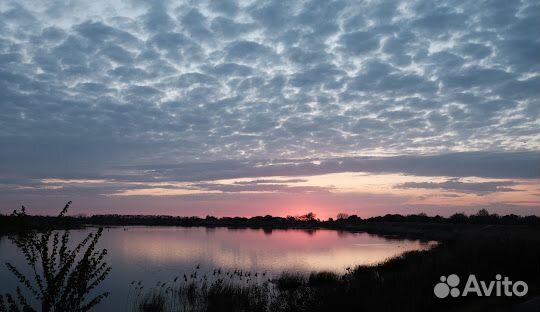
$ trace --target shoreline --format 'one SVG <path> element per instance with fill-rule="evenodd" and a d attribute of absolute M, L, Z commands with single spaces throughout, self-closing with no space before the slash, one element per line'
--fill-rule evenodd
<path fill-rule="evenodd" d="M 458 214 L 445 218 L 439 216 L 431 217 L 423 215 L 388 215 L 363 219 L 354 215 L 347 218 L 336 220 L 300 219 L 293 217 L 287 217 L 259 216 L 250 218 L 238 217 L 228 217 L 218 218 L 209 216 L 205 218 L 193 217 L 155 216 L 109 215 L 96 215 L 88 217 L 79 217 L 65 216 L 61 218 L 49 216 L 17 215 L 0 215 L 0 235 L 15 234 L 19 232 L 32 231 L 72 229 L 90 226 L 98 227 L 121 226 L 125 227 L 134 226 L 161 226 L 184 227 L 224 228 L 233 229 L 260 229 L 265 231 L 294 229 L 305 230 L 312 230 L 323 229 L 352 232 L 364 232 L 389 237 L 408 238 L 422 240 L 435 240 L 439 241 L 451 239 L 458 235 L 462 235 L 467 232 L 480 229 L 488 231 L 498 231 L 532 229 L 540 230 L 540 216 L 530 216 L 522 217 L 514 215 L 501 216 L 488 214 L 482 215 L 478 214 L 469 216 Z"/>

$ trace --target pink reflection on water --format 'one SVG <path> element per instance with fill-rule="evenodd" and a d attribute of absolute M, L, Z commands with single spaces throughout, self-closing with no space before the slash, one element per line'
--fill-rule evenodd
<path fill-rule="evenodd" d="M 198 228 L 139 228 L 129 228 L 116 238 L 121 245 L 118 249 L 125 257 L 159 265 L 167 266 L 176 263 L 202 263 L 207 267 L 249 270 L 292 271 L 303 271 L 322 270 L 343 273 L 346 268 L 358 265 L 378 263 L 407 251 L 429 248 L 430 244 L 407 240 L 392 240 L 363 233 L 340 232 L 329 230 L 278 230 L 268 231 L 249 229 L 233 229 L 218 228 L 214 229 Z"/>
<path fill-rule="evenodd" d="M 97 248 L 108 248 L 107 261 L 112 268 L 111 274 L 96 291 L 111 291 L 111 295 L 95 311 L 124 311 L 130 283 L 135 280 L 142 281 L 145 287 L 153 287 L 158 281 L 171 283 L 173 279 L 193 272 L 198 265 L 198 272 L 211 278 L 214 270 L 220 268 L 223 273 L 238 270 L 260 273 L 257 278 L 261 280 L 274 276 L 284 271 L 303 272 L 314 271 L 332 271 L 340 274 L 344 273 L 346 268 L 362 264 L 378 263 L 409 250 L 427 249 L 432 243 L 423 244 L 418 241 L 404 240 L 389 240 L 382 237 L 361 233 L 342 232 L 327 230 L 278 230 L 268 231 L 247 229 L 160 227 L 115 227 L 106 228 Z M 22 269 L 24 274 L 30 274 L 23 255 L 19 251 L 8 239 L 0 236 L 0 263 L 10 262 Z M 0 266 L 0 293 L 11 292 L 18 281 L 4 266 Z M 71 239 L 75 242 L 81 241 L 90 232 L 96 232 L 95 228 L 71 230 Z"/>

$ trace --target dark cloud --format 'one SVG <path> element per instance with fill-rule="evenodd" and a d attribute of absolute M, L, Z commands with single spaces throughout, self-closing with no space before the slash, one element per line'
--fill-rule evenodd
<path fill-rule="evenodd" d="M 303 179 L 287 179 L 281 180 L 261 179 L 256 179 L 258 180 L 242 181 L 238 181 L 233 184 L 237 184 L 242 185 L 265 184 L 271 184 L 290 183 L 294 183 L 307 182 L 307 180 Z"/>
<path fill-rule="evenodd" d="M 291 193 L 310 193 L 314 192 L 319 193 L 323 192 L 328 192 L 332 189 L 325 187 L 309 186 L 291 186 L 284 184 L 269 183 L 269 184 L 260 183 L 250 184 L 228 184 L 206 183 L 200 183 L 198 184 L 194 184 L 193 186 L 204 191 L 219 191 L 225 193 L 254 192 L 268 192 Z"/>
<path fill-rule="evenodd" d="M 249 33 L 253 31 L 257 28 L 256 24 L 250 23 L 238 23 L 228 18 L 221 16 L 219 16 L 212 20 L 211 29 L 218 35 L 224 36 L 226 38 L 234 38 L 239 36 L 245 34 Z"/>
<path fill-rule="evenodd" d="M 151 7 L 149 11 L 141 17 L 145 28 L 150 31 L 155 33 L 158 32 L 169 32 L 176 27 L 176 23 L 172 17 L 166 12 L 165 8 L 160 5 L 156 5 Z"/>
<path fill-rule="evenodd" d="M 293 86 L 306 87 L 322 87 L 332 89 L 340 86 L 344 84 L 341 82 L 341 78 L 347 74 L 338 68 L 334 65 L 326 64 L 322 64 L 302 72 L 300 72 L 292 76 L 290 81 Z"/>
<path fill-rule="evenodd" d="M 265 59 L 273 57 L 273 53 L 272 49 L 264 45 L 251 41 L 238 41 L 230 44 L 227 50 L 227 58 L 231 60 L 242 62 L 246 62 L 255 61 L 263 58 Z"/>
<path fill-rule="evenodd" d="M 233 63 L 222 63 L 220 64 L 208 69 L 208 73 L 209 72 L 215 75 L 224 76 L 246 76 L 250 75 L 253 71 L 254 70 L 250 67 Z"/>
<path fill-rule="evenodd" d="M 467 25 L 469 16 L 463 13 L 459 13 L 453 8 L 445 5 L 436 7 L 425 11 L 420 8 L 420 12 L 425 14 L 421 15 L 412 22 L 413 27 L 417 28 L 421 31 L 430 33 L 439 34 L 462 29 L 463 25 Z"/>
<path fill-rule="evenodd" d="M 217 12 L 223 13 L 227 15 L 234 16 L 238 11 L 239 7 L 237 1 L 233 0 L 210 0 L 209 7 L 213 10 Z"/>
<path fill-rule="evenodd" d="M 496 192 L 515 192 L 516 190 L 510 187 L 516 184 L 514 181 L 482 182 L 463 182 L 458 179 L 452 179 L 444 182 L 407 182 L 397 185 L 396 188 L 411 189 L 411 188 L 424 189 L 437 189 L 462 193 L 474 193 L 480 195 L 484 195 Z"/>
<path fill-rule="evenodd" d="M 255 19 L 269 30 L 269 33 L 279 31 L 288 26 L 292 22 L 291 15 L 293 6 L 292 2 L 280 1 L 270 1 L 266 2 L 262 1 L 259 3 L 254 3 L 249 10 L 251 14 Z"/>
<path fill-rule="evenodd" d="M 191 9 L 181 18 L 181 22 L 184 29 L 190 34 L 192 38 L 195 38 L 200 40 L 211 39 L 213 35 L 207 27 L 207 20 L 205 16 L 200 13 L 198 9 Z"/>
<path fill-rule="evenodd" d="M 181 164 L 167 168 L 155 168 L 134 179 L 165 177 L 173 180 L 194 181 L 214 178 L 312 174 L 344 171 L 397 172 L 422 175 L 471 176 L 506 178 L 538 178 L 538 164 L 540 40 L 537 35 L 540 7 L 533 1 L 469 1 L 449 3 L 419 0 L 406 2 L 384 1 L 359 2 L 314 0 L 305 2 L 255 1 L 248 4 L 231 0 L 193 2 L 147 1 L 71 1 L 69 5 L 53 1 L 37 6 L 29 0 L 6 1 L 0 9 L 0 175 L 18 173 L 26 178 L 109 175 L 119 163 L 137 168 L 141 164 Z M 290 159 L 324 159 L 319 166 L 308 161 L 258 166 L 258 159 Z M 437 155 L 382 158 L 345 158 L 349 155 L 369 155 L 381 153 L 396 155 Z M 484 153 L 458 153 L 454 152 L 489 151 Z"/>
<path fill-rule="evenodd" d="M 100 51 L 99 53 L 107 57 L 111 60 L 118 63 L 123 64 L 128 64 L 132 63 L 134 58 L 132 54 L 121 47 L 117 45 L 112 44 L 110 45 L 104 46 Z"/>
<path fill-rule="evenodd" d="M 428 156 L 365 157 L 353 157 L 349 158 L 302 160 L 265 160 L 237 161 L 193 162 L 178 164 L 136 166 L 120 167 L 127 170 L 138 170 L 142 173 L 148 173 L 148 179 L 158 176 L 162 179 L 173 181 L 203 181 L 225 179 L 253 177 L 288 176 L 308 176 L 320 174 L 347 172 L 392 173 L 401 173 L 420 176 L 441 176 L 495 178 L 500 179 L 540 179 L 540 164 L 538 160 L 538 153 L 530 152 L 498 153 L 480 152 L 472 153 L 458 153 Z M 142 179 L 146 174 L 134 176 L 135 179 Z"/>
<path fill-rule="evenodd" d="M 138 43 L 139 39 L 130 33 L 117 28 L 106 25 L 101 22 L 86 21 L 73 27 L 74 31 L 94 44 L 101 44 L 105 42 L 115 42 L 120 44 L 131 45 Z M 43 30 L 43 35 L 53 40 L 57 38 L 61 38 L 63 34 L 63 30 L 53 27 L 48 27 Z"/>
<path fill-rule="evenodd" d="M 345 34 L 341 37 L 341 42 L 345 51 L 345 52 L 356 55 L 359 54 L 364 54 L 379 48 L 379 44 L 380 38 L 378 34 L 368 31 L 358 31 Z"/>

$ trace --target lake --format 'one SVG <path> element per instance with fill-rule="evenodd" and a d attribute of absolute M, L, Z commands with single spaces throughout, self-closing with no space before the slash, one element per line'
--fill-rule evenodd
<path fill-rule="evenodd" d="M 342 274 L 347 268 L 363 264 L 375 264 L 407 251 L 426 249 L 433 245 L 415 240 L 391 239 L 369 234 L 320 229 L 316 230 L 277 230 L 168 227 L 114 227 L 105 229 L 98 247 L 108 249 L 107 261 L 112 268 L 112 272 L 99 288 L 110 291 L 111 295 L 101 303 L 95 311 L 125 311 L 131 281 L 140 281 L 149 288 L 154 287 L 158 281 L 171 282 L 177 276 L 191 273 L 199 266 L 199 272 L 206 273 L 210 276 L 215 269 L 226 271 L 239 270 L 259 273 L 259 279 L 264 271 L 266 278 L 284 271 L 293 272 L 330 271 Z M 23 271 L 27 266 L 25 260 L 8 238 L 0 235 L 0 293 L 14 292 L 17 282 L 12 273 L 8 271 L 4 263 L 11 262 Z M 96 232 L 95 227 L 71 231 L 71 242 L 80 242 L 89 232 Z"/>

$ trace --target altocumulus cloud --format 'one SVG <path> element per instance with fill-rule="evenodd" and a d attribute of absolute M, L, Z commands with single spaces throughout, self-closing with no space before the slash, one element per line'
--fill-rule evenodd
<path fill-rule="evenodd" d="M 539 149 L 540 38 L 536 35 L 540 19 L 540 6 L 537 1 L 453 1 L 449 3 L 428 1 L 309 1 L 299 2 L 271 1 L 83 1 L 5 1 L 0 6 L 0 169 L 10 179 L 82 176 L 87 179 L 118 175 L 127 180 L 134 178 L 114 171 L 120 164 L 140 168 L 141 164 L 196 163 L 189 168 L 179 165 L 145 170 L 137 179 L 156 179 L 163 176 L 176 180 L 203 180 L 233 176 L 271 176 L 264 171 L 284 172 L 284 166 L 253 166 L 259 159 L 330 159 L 317 167 L 309 162 L 288 166 L 301 173 L 357 171 L 400 172 L 429 175 L 438 169 L 450 176 L 538 177 L 538 172 L 514 163 L 517 173 L 503 167 L 486 174 L 485 167 L 467 165 L 481 157 L 476 153 L 443 155 L 452 152 L 523 150 L 523 154 L 494 154 L 495 159 L 536 156 Z M 351 159 L 355 155 L 383 153 L 397 155 L 434 154 L 467 160 L 463 169 L 444 164 L 439 169 L 426 158 L 406 156 L 383 160 Z M 267 185 L 252 188 L 279 188 Z M 242 186 L 226 186 L 232 190 Z"/>

